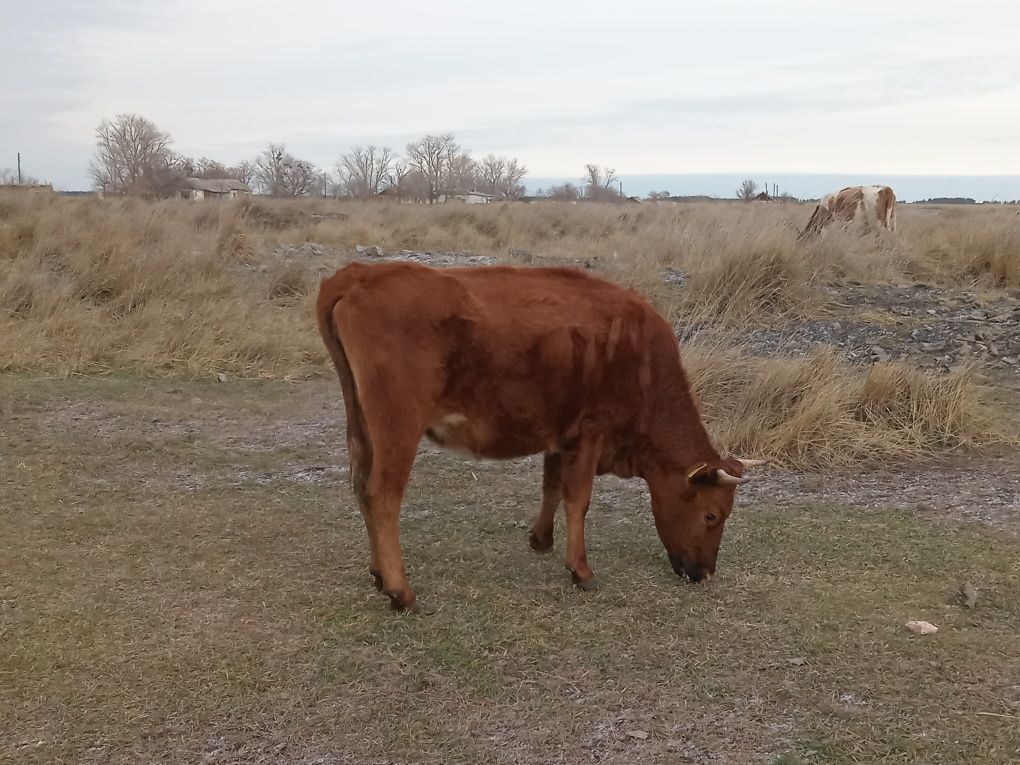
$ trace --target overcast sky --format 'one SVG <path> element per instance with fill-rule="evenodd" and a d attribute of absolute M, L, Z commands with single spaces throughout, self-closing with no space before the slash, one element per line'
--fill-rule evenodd
<path fill-rule="evenodd" d="M 282 141 L 297 156 L 329 167 L 350 144 L 373 142 L 400 148 L 425 132 L 451 131 L 478 156 L 492 151 L 520 157 L 535 176 L 579 176 L 586 161 L 610 164 L 622 174 L 791 171 L 891 174 L 1020 174 L 1020 2 L 820 2 L 803 0 L 685 2 L 443 1 L 335 2 L 208 0 L 4 0 L 0 64 L 0 167 L 12 167 L 20 150 L 25 170 L 65 188 L 85 188 L 96 124 L 120 112 L 140 113 L 171 134 L 180 152 L 232 162 L 253 156 L 269 141 Z"/>

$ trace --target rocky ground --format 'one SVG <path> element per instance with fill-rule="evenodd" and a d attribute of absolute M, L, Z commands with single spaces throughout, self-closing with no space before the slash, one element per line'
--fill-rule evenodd
<path fill-rule="evenodd" d="M 827 317 L 791 322 L 777 329 L 752 329 L 737 333 L 737 339 L 747 352 L 756 355 L 804 356 L 818 345 L 835 346 L 846 361 L 859 364 L 892 361 L 904 361 L 938 371 L 948 371 L 963 365 L 977 365 L 988 375 L 1015 385 L 1020 379 L 1020 291 L 979 296 L 971 291 L 920 284 L 905 285 L 865 285 L 852 283 L 825 285 L 822 289 L 829 300 Z M 718 332 L 717 328 L 699 327 L 694 332 Z"/>

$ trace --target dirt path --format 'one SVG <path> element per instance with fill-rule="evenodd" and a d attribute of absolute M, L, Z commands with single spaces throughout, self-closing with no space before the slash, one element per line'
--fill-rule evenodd
<path fill-rule="evenodd" d="M 187 394 L 175 386 L 160 386 L 154 393 L 167 407 L 157 415 L 137 402 L 120 403 L 100 400 L 66 401 L 48 404 L 46 410 L 28 415 L 42 428 L 69 431 L 115 441 L 121 433 L 142 431 L 151 440 L 187 438 L 227 450 L 262 452 L 293 450 L 302 454 L 255 475 L 235 474 L 236 480 L 284 481 L 347 488 L 342 399 L 333 380 L 323 379 L 281 388 L 279 398 L 250 410 L 226 410 L 213 399 Z M 812 472 L 767 468 L 756 473 L 755 480 L 738 493 L 741 506 L 827 503 L 846 508 L 881 508 L 910 510 L 948 522 L 973 521 L 1001 529 L 1020 531 L 1020 454 L 1004 455 L 947 455 L 927 461 L 888 463 L 847 472 Z M 510 475 L 540 482 L 541 463 L 537 457 L 515 462 L 469 462 L 476 475 Z M 225 477 L 214 469 L 212 475 L 173 475 L 147 476 L 146 482 L 160 482 L 168 488 L 195 489 Z M 600 491 L 641 493 L 645 489 L 640 481 L 620 481 L 607 476 L 599 481 Z M 420 447 L 421 455 L 441 453 L 425 440 Z"/>

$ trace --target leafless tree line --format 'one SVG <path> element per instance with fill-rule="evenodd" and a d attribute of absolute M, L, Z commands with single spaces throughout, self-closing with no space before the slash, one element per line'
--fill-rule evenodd
<path fill-rule="evenodd" d="M 322 194 L 366 199 L 386 192 L 408 200 L 433 203 L 446 195 L 471 191 L 484 193 L 500 200 L 524 195 L 522 181 L 527 169 L 516 159 L 489 155 L 477 161 L 456 140 L 452 134 L 430 135 L 408 144 L 403 158 L 389 147 L 357 146 L 342 154 L 331 171 L 322 170 L 310 162 L 293 157 L 283 144 L 272 143 L 253 160 L 230 166 L 208 158 L 193 159 L 174 151 L 172 138 L 146 118 L 133 114 L 122 114 L 101 122 L 96 131 L 96 152 L 89 171 L 96 188 L 106 193 L 161 197 L 174 195 L 185 178 L 229 178 L 242 181 L 260 193 L 277 197 L 298 197 Z"/>
<path fill-rule="evenodd" d="M 551 199 L 566 201 L 588 200 L 593 201 L 618 201 L 622 195 L 617 185 L 620 179 L 615 170 L 607 166 L 602 166 L 595 164 L 587 164 L 585 170 L 585 174 L 579 184 L 568 182 L 550 187 L 540 194 Z"/>
<path fill-rule="evenodd" d="M 525 193 L 521 182 L 527 170 L 518 160 L 490 154 L 477 161 L 456 140 L 452 133 L 428 136 L 408 144 L 403 157 L 398 156 L 390 147 L 356 146 L 341 156 L 335 167 L 336 194 L 364 199 L 388 191 L 401 198 L 426 203 L 434 203 L 446 195 L 472 191 L 487 194 L 496 199 L 517 198 Z"/>

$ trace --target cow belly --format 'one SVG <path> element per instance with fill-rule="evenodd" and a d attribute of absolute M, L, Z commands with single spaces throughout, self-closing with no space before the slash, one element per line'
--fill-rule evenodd
<path fill-rule="evenodd" d="M 426 430 L 425 436 L 444 449 L 480 458 L 499 459 L 512 459 L 552 450 L 554 446 L 552 439 L 542 433 L 530 423 L 506 420 L 474 419 L 460 413 L 451 413 L 441 417 Z"/>

